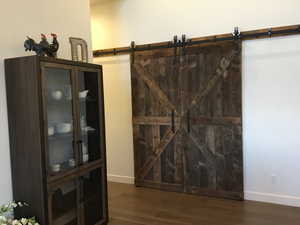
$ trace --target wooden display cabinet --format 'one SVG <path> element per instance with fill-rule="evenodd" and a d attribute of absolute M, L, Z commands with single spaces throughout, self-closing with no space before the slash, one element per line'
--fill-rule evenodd
<path fill-rule="evenodd" d="M 41 225 L 98 225 L 107 224 L 108 218 L 105 136 L 102 67 L 98 65 L 44 57 L 29 56 L 5 60 L 6 83 L 12 170 L 13 192 L 15 201 L 26 201 L 30 206 L 16 211 L 17 217 L 28 216 L 35 216 Z"/>

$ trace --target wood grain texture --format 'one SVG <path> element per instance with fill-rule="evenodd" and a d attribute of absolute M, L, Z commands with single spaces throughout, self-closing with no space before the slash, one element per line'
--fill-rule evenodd
<path fill-rule="evenodd" d="M 185 97 L 182 101 L 184 108 L 183 116 L 189 121 L 184 126 L 185 134 L 183 140 L 185 144 L 184 148 L 184 152 L 187 164 L 185 168 L 186 179 L 185 190 L 189 193 L 238 199 L 243 199 L 243 164 L 241 110 L 241 47 L 239 42 L 230 42 L 226 43 L 198 48 L 193 48 L 187 49 L 181 60 L 185 64 L 191 69 L 181 73 L 183 84 L 182 91 Z"/>
<path fill-rule="evenodd" d="M 135 58 L 135 63 L 132 67 L 132 96 L 134 96 L 133 107 L 133 115 L 134 137 L 136 185 L 146 185 L 150 187 L 167 186 L 182 182 L 175 178 L 176 163 L 172 146 L 174 145 L 179 127 L 180 121 L 177 111 L 179 111 L 179 106 L 175 104 L 179 101 L 178 88 L 178 76 L 173 76 L 174 71 L 173 64 L 173 56 L 168 57 L 164 57 L 156 58 L 151 56 L 151 59 L 140 57 Z M 171 115 L 174 115 L 173 120 Z"/>
<path fill-rule="evenodd" d="M 109 193 L 110 225 L 201 225 L 284 225 L 295 225 L 299 223 L 300 219 L 300 208 L 277 205 L 250 201 L 237 201 L 203 197 L 178 193 L 166 192 L 158 190 L 154 190 L 145 188 L 137 188 L 133 185 L 114 183 L 109 183 Z"/>
<path fill-rule="evenodd" d="M 132 70 L 132 91 L 135 163 L 136 184 L 140 186 L 160 188 L 157 183 L 161 182 L 161 188 L 167 184 L 180 184 L 183 192 L 205 195 L 239 199 L 243 199 L 243 178 L 241 96 L 241 44 L 238 40 L 208 45 L 187 47 L 180 50 L 178 55 L 172 55 L 170 49 L 164 50 L 156 50 L 136 53 Z"/>
<path fill-rule="evenodd" d="M 152 78 L 151 80 L 151 75 L 141 66 L 137 64 L 136 63 L 134 67 L 137 73 L 138 75 L 139 73 L 139 78 L 143 80 L 147 85 L 148 86 L 150 91 L 152 91 L 152 94 L 157 96 L 158 101 L 167 109 L 175 110 L 175 109 L 174 105 L 170 102 L 168 98 L 165 94 L 160 88 L 160 87 L 156 85 L 155 81 Z"/>

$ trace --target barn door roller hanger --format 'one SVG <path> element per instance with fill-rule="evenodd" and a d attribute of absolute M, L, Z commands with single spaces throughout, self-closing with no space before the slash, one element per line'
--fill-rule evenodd
<path fill-rule="evenodd" d="M 128 54 L 134 55 L 133 53 L 137 51 L 142 51 L 158 49 L 170 48 L 174 48 L 176 49 L 180 47 L 183 48 L 183 53 L 185 47 L 195 45 L 210 43 L 221 41 L 242 40 L 248 40 L 266 38 L 277 37 L 282 36 L 295 35 L 300 34 L 300 25 L 296 25 L 279 27 L 266 28 L 264 29 L 241 32 L 237 26 L 232 33 L 196 38 L 186 39 L 186 35 L 182 35 L 180 41 L 177 36 L 174 36 L 172 41 L 156 43 L 140 45 L 136 45 L 135 42 L 131 42 L 130 47 L 112 48 L 108 49 L 96 50 L 93 53 L 94 57 L 101 57 L 117 55 Z"/>

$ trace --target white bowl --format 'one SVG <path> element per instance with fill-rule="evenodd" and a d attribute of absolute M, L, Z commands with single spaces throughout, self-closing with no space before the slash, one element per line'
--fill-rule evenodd
<path fill-rule="evenodd" d="M 68 133 L 72 131 L 72 124 L 70 123 L 60 123 L 56 125 L 56 129 L 57 133 L 61 133 L 60 134 L 64 133 Z"/>
<path fill-rule="evenodd" d="M 59 172 L 61 168 L 60 164 L 54 164 L 51 166 L 52 172 Z"/>
<path fill-rule="evenodd" d="M 79 98 L 82 99 L 86 98 L 89 91 L 90 90 L 84 90 L 86 91 L 79 92 Z"/>
<path fill-rule="evenodd" d="M 51 94 L 53 99 L 58 100 L 60 100 L 61 99 L 63 95 L 62 91 L 56 90 L 57 91 L 53 91 Z"/>
<path fill-rule="evenodd" d="M 48 128 L 48 136 L 50 136 L 54 135 L 55 132 L 53 131 L 55 131 L 53 126 L 49 127 Z"/>

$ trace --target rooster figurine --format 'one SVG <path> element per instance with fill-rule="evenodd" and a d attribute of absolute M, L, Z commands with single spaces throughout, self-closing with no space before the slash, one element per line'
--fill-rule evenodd
<path fill-rule="evenodd" d="M 57 35 L 55 34 L 51 34 L 53 40 L 51 44 L 47 41 L 47 39 L 46 35 L 42 34 L 41 35 L 41 39 L 40 43 L 36 43 L 32 38 L 28 37 L 27 36 L 27 40 L 24 43 L 25 51 L 35 51 L 38 56 L 43 56 L 47 55 L 49 57 L 55 57 L 57 56 L 57 52 L 59 48 L 59 44 L 57 40 Z"/>

